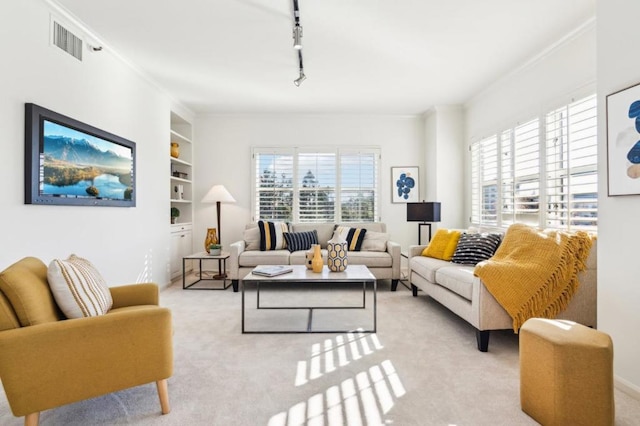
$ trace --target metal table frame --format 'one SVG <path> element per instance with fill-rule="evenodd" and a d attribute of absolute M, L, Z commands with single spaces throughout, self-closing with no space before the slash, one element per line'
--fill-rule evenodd
<path fill-rule="evenodd" d="M 364 265 L 350 265 L 345 272 L 339 273 L 330 272 L 325 265 L 321 273 L 314 273 L 302 265 L 294 265 L 294 272 L 272 277 L 265 277 L 249 273 L 242 281 L 242 334 L 295 334 L 318 333 L 347 333 L 355 330 L 328 330 L 314 331 L 312 327 L 313 317 L 313 311 L 320 309 L 366 309 L 366 292 L 367 284 L 371 284 L 373 293 L 373 328 L 369 330 L 357 330 L 362 333 L 375 333 L 377 329 L 377 283 L 375 278 Z M 363 296 L 361 305 L 351 306 L 266 306 L 260 304 L 260 287 L 271 284 L 301 284 L 345 284 L 362 285 Z M 302 331 L 249 331 L 245 329 L 245 281 L 256 285 L 256 309 L 277 310 L 286 310 L 305 309 L 309 310 L 306 330 Z"/>
<path fill-rule="evenodd" d="M 227 290 L 232 284 L 231 280 L 227 280 L 226 267 L 226 261 L 230 256 L 229 254 L 224 252 L 219 255 L 210 255 L 204 252 L 183 256 L 182 263 L 182 273 L 183 289 L 196 290 Z M 197 260 L 199 264 L 198 273 L 198 279 L 189 285 L 186 285 L 186 260 Z M 215 275 L 210 278 L 203 277 L 202 266 L 202 260 L 218 260 L 218 275 Z M 215 288 L 209 287 L 192 287 L 201 281 L 222 281 L 223 285 Z"/>

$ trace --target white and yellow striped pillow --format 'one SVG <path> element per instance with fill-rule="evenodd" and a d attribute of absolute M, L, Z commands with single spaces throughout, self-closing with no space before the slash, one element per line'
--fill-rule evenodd
<path fill-rule="evenodd" d="M 91 262 L 72 254 L 67 260 L 54 259 L 49 266 L 47 275 L 50 288 L 58 305 L 67 318 L 79 318 L 97 316 L 105 314 L 111 309 L 113 302 L 110 291 L 105 281 Z"/>

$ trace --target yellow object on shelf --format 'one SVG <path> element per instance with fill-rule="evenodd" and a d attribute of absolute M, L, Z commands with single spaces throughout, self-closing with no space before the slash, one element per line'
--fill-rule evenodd
<path fill-rule="evenodd" d="M 172 157 L 177 158 L 179 158 L 180 151 L 179 146 L 179 144 L 175 142 L 172 142 L 171 145 L 171 149 L 170 153 Z"/>

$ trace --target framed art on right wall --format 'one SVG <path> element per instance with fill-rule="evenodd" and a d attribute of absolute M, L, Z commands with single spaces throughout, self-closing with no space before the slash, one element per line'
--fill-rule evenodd
<path fill-rule="evenodd" d="M 640 83 L 608 95 L 606 99 L 607 141 L 607 176 L 608 196 L 631 195 L 640 195 Z"/>

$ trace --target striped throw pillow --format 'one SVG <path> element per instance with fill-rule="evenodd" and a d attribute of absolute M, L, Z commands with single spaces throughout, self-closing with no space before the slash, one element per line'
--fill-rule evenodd
<path fill-rule="evenodd" d="M 488 259 L 493 256 L 501 242 L 501 235 L 489 233 L 479 234 L 465 234 L 461 235 L 455 252 L 452 259 L 454 263 L 469 265 L 475 265 L 480 262 Z"/>
<path fill-rule="evenodd" d="M 337 226 L 334 232 L 333 238 L 336 239 L 336 237 L 347 241 L 347 247 L 348 251 L 360 251 L 362 246 L 363 241 L 367 230 L 363 228 L 354 228 L 343 226 Z"/>
<path fill-rule="evenodd" d="M 301 232 L 284 232 L 284 237 L 286 242 L 286 246 L 289 251 L 292 252 L 300 250 L 306 250 L 310 249 L 313 244 L 318 244 L 318 235 L 316 230 L 311 231 Z"/>
<path fill-rule="evenodd" d="M 105 281 L 91 262 L 87 260 L 72 254 L 67 260 L 54 259 L 50 264 L 47 273 L 48 282 L 55 300 L 62 311 L 68 319 L 98 316 L 105 314 L 111 309 L 113 302 L 110 291 Z"/>
<path fill-rule="evenodd" d="M 288 225 L 284 222 L 257 221 L 260 232 L 260 251 L 277 250 L 286 248 L 286 242 L 284 238 L 284 232 L 288 232 Z"/>

